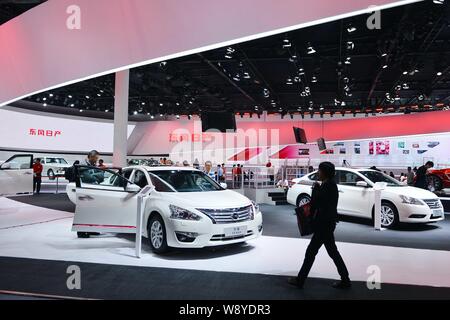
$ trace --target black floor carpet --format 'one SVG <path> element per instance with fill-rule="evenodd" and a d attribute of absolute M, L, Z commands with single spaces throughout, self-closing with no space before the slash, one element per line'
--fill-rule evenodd
<path fill-rule="evenodd" d="M 347 291 L 336 290 L 329 286 L 334 280 L 322 279 L 309 279 L 304 289 L 300 290 L 287 284 L 287 278 L 281 276 L 173 269 L 110 265 L 85 263 L 13 258 L 0 257 L 0 290 L 4 290 L 63 296 L 79 297 L 95 299 L 168 299 L 191 300 L 242 300 L 255 299 L 259 300 L 322 299 L 450 299 L 450 288 L 443 288 L 387 284 L 381 284 L 381 289 L 368 290 L 365 282 L 354 282 L 353 288 Z M 66 285 L 68 277 L 67 268 L 71 265 L 77 265 L 81 272 L 81 290 L 69 290 Z"/>
<path fill-rule="evenodd" d="M 75 212 L 75 205 L 69 200 L 68 196 L 64 193 L 56 194 L 46 193 L 42 193 L 38 195 L 22 196 L 12 197 L 8 198 L 10 199 L 31 205 L 57 210 L 69 212 Z"/>

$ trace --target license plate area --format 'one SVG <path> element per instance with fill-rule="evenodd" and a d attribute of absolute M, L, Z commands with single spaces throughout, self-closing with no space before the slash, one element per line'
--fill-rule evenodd
<path fill-rule="evenodd" d="M 247 232 L 247 226 L 238 226 L 240 227 L 235 227 L 225 228 L 224 230 L 224 234 L 226 238 L 232 237 L 236 237 L 245 236 Z"/>
<path fill-rule="evenodd" d="M 433 210 L 432 213 L 431 218 L 436 219 L 436 218 L 440 218 L 442 217 L 444 213 L 443 210 L 437 209 L 438 210 Z"/>

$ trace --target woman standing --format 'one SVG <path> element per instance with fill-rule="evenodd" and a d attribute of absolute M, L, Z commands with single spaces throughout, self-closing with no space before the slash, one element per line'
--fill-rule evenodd
<path fill-rule="evenodd" d="M 313 264 L 316 256 L 321 246 L 324 244 L 328 254 L 334 262 L 342 280 L 333 284 L 333 288 L 344 289 L 351 288 L 351 283 L 348 271 L 335 243 L 334 232 L 338 220 L 337 211 L 337 207 L 339 194 L 337 185 L 334 179 L 335 175 L 335 166 L 329 162 L 323 162 L 319 165 L 318 178 L 322 184 L 314 183 L 311 199 L 311 212 L 315 212 L 315 216 L 312 225 L 314 233 L 306 252 L 303 264 L 297 276 L 289 279 L 289 284 L 302 288 Z"/>

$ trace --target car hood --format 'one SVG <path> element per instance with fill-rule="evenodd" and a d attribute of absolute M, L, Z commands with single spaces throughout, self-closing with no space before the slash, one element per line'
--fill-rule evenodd
<path fill-rule="evenodd" d="M 419 188 L 408 186 L 404 186 L 406 187 L 386 187 L 385 191 L 396 194 L 415 198 L 420 199 L 431 199 L 438 198 L 435 194 L 427 190 L 426 190 Z"/>
<path fill-rule="evenodd" d="M 188 206 L 192 208 L 199 208 L 203 209 L 210 208 L 232 208 L 246 206 L 251 204 L 251 201 L 246 197 L 236 192 L 229 190 L 220 190 L 222 191 L 198 192 L 185 192 L 169 193 L 165 193 L 165 195 L 170 202 L 175 205 L 179 205 Z"/>

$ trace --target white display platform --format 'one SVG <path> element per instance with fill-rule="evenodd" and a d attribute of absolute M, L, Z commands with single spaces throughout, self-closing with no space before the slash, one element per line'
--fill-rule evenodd
<path fill-rule="evenodd" d="M 150 251 L 145 238 L 141 259 L 135 257 L 134 235 L 123 236 L 105 235 L 88 239 L 78 239 L 75 233 L 70 231 L 73 217 L 70 213 L 35 207 L 0 197 L 0 256 L 54 260 L 87 262 L 148 267 L 155 267 L 279 275 L 296 275 L 304 256 L 309 240 L 303 239 L 264 236 L 249 242 L 246 246 L 214 251 L 208 250 L 180 250 L 165 256 L 157 256 Z M 367 281 L 369 275 L 367 271 L 370 266 L 378 266 L 381 271 L 381 283 L 387 283 L 450 287 L 450 251 L 416 249 L 337 242 L 338 247 L 348 267 L 352 280 Z M 324 278 L 337 278 L 338 276 L 334 265 L 323 247 L 319 253 L 310 274 L 311 277 Z M 13 225 L 24 225 L 18 227 Z"/>

